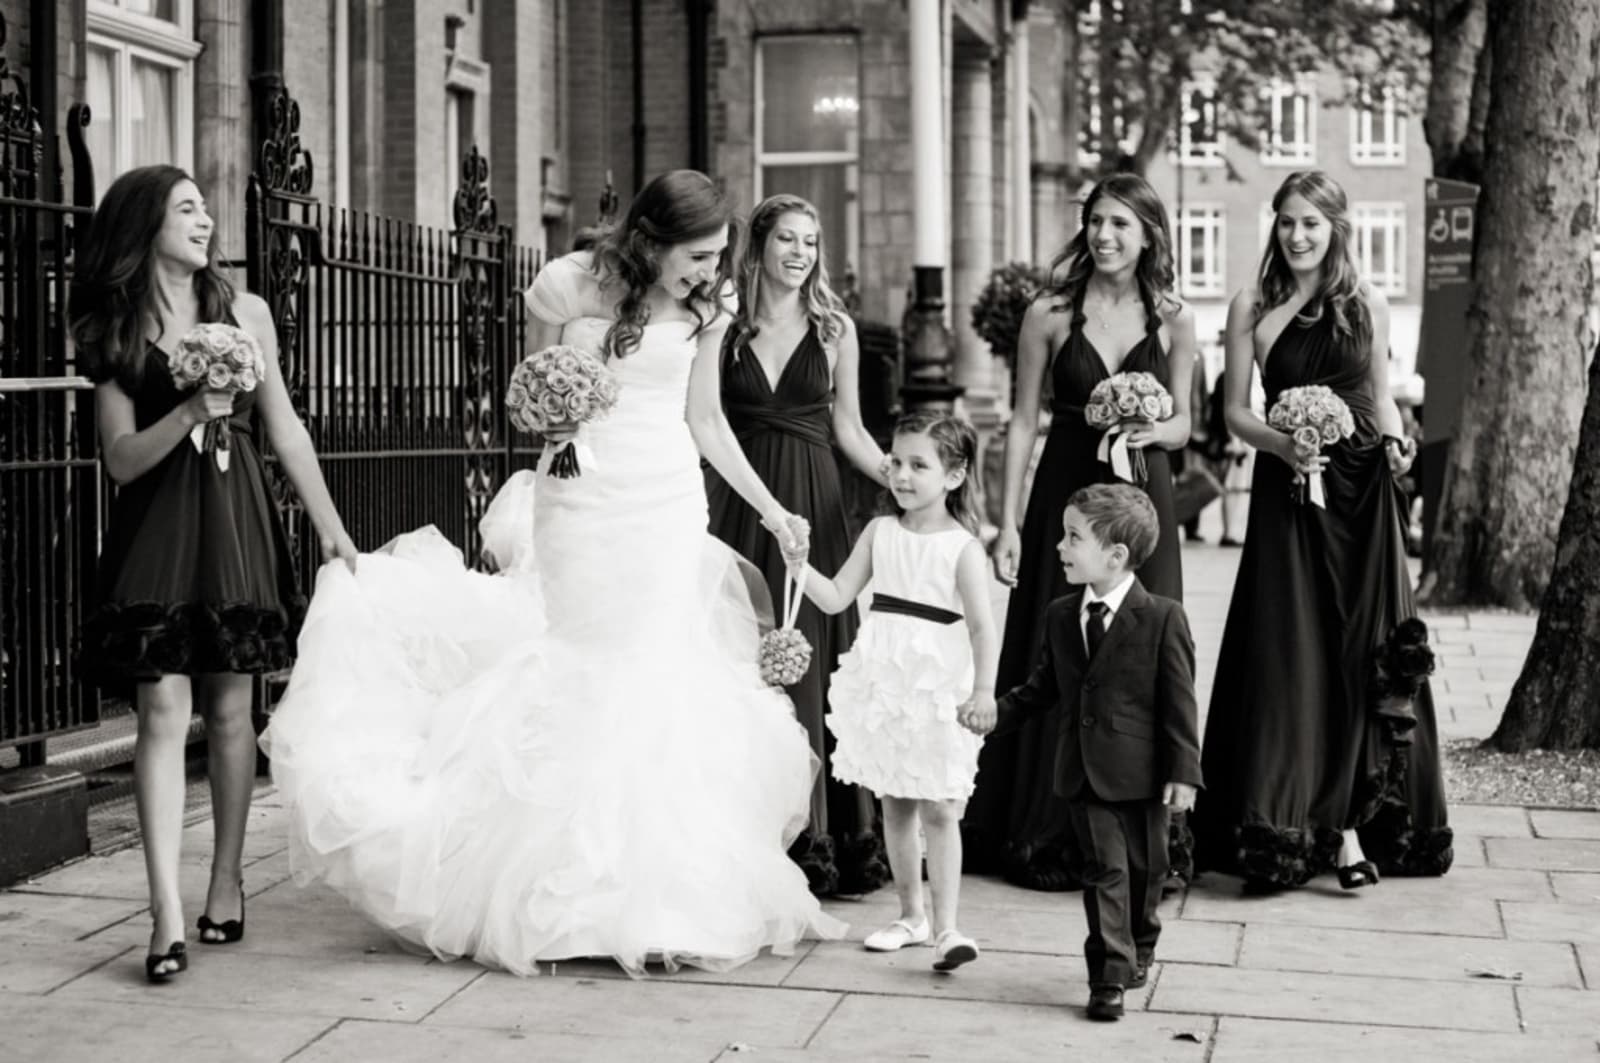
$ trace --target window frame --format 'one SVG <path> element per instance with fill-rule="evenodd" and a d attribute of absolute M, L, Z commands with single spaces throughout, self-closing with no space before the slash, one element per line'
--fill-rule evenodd
<path fill-rule="evenodd" d="M 1403 201 L 1373 201 L 1356 203 L 1351 207 L 1352 251 L 1362 278 L 1389 297 L 1404 297 L 1407 293 L 1407 249 L 1406 238 L 1407 206 Z M 1380 274 L 1373 270 L 1370 233 L 1375 227 L 1375 223 L 1384 223 L 1389 232 L 1387 244 L 1391 268 Z"/>
<path fill-rule="evenodd" d="M 1261 165 L 1271 167 L 1301 167 L 1314 166 L 1316 157 L 1317 119 L 1318 101 L 1315 86 L 1307 80 L 1302 79 L 1291 82 L 1275 80 L 1263 91 L 1267 97 L 1266 127 L 1260 154 Z M 1304 140 L 1286 146 L 1279 137 L 1279 104 L 1284 101 L 1297 101 L 1304 106 L 1303 125 Z M 1298 149 L 1289 152 L 1286 147 Z"/>
<path fill-rule="evenodd" d="M 858 34 L 843 32 L 807 32 L 803 33 L 776 33 L 757 36 L 754 43 L 752 102 L 753 203 L 760 203 L 765 197 L 765 169 L 772 168 L 837 165 L 844 167 L 847 204 L 843 221 L 845 237 L 839 260 L 849 269 L 859 273 L 862 220 L 861 193 L 861 134 L 859 120 L 862 85 L 861 68 L 861 41 Z M 764 143 L 765 100 L 764 83 L 766 46 L 771 43 L 802 41 L 808 39 L 827 39 L 848 40 L 855 53 L 855 87 L 858 119 L 851 140 L 854 149 L 832 151 L 787 152 L 766 150 Z M 836 285 L 843 282 L 842 272 L 830 266 Z"/>
<path fill-rule="evenodd" d="M 1207 97 L 1206 105 L 1212 110 L 1210 121 L 1214 136 L 1213 140 L 1197 144 L 1189 138 L 1189 124 L 1180 113 L 1176 155 L 1176 164 L 1186 168 L 1211 168 L 1223 166 L 1224 135 L 1221 124 L 1220 103 L 1217 97 L 1215 84 L 1210 78 L 1196 78 L 1184 83 L 1181 88 L 1183 109 L 1186 114 L 1191 94 L 1204 92 Z"/>
<path fill-rule="evenodd" d="M 168 20 L 127 10 L 109 0 L 87 0 L 85 50 L 97 49 L 113 52 L 113 98 L 116 102 L 112 115 L 92 115 L 91 119 L 110 124 L 111 159 L 95 159 L 96 168 L 108 177 L 104 185 L 133 167 L 131 152 L 132 124 L 128 104 L 132 97 L 134 62 L 138 61 L 172 71 L 174 157 L 166 161 L 193 172 L 196 140 L 195 115 L 195 63 L 204 46 L 193 38 L 194 0 L 174 0 L 174 19 Z"/>
<path fill-rule="evenodd" d="M 1176 262 L 1178 291 L 1183 298 L 1208 299 L 1224 297 L 1227 292 L 1227 208 L 1221 202 L 1185 203 L 1177 218 Z M 1210 268 L 1197 279 L 1189 270 L 1191 227 L 1204 232 L 1202 247 L 1210 246 Z"/>
<path fill-rule="evenodd" d="M 1406 116 L 1400 113 L 1394 92 L 1388 90 L 1386 86 L 1377 86 L 1383 90 L 1380 106 L 1372 107 L 1372 86 L 1362 86 L 1350 111 L 1350 160 L 1353 165 L 1377 167 L 1397 167 L 1406 165 L 1407 147 L 1407 129 Z M 1372 133 L 1381 124 L 1394 134 L 1392 140 L 1376 140 Z"/>

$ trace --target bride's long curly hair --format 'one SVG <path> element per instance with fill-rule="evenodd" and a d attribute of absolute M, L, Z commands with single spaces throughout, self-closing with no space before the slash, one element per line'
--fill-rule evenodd
<path fill-rule="evenodd" d="M 1095 185 L 1084 202 L 1078 231 L 1051 263 L 1052 280 L 1044 293 L 1054 299 L 1053 310 L 1081 315 L 1084 291 L 1096 268 L 1089 244 L 1089 222 L 1101 199 L 1110 198 L 1129 208 L 1141 224 L 1145 241 L 1135 268 L 1135 276 L 1150 333 L 1160 329 L 1163 315 L 1176 306 L 1170 295 L 1176 280 L 1171 229 L 1164 204 L 1151 185 L 1138 174 L 1120 173 L 1108 176 Z"/>
<path fill-rule="evenodd" d="M 615 320 L 603 340 L 610 355 L 620 357 L 637 348 L 649 319 L 648 292 L 661 273 L 657 257 L 679 244 L 707 236 L 728 225 L 730 248 L 735 238 L 731 207 L 715 181 L 699 171 L 684 169 L 666 172 L 651 180 L 633 199 L 622 222 L 606 234 L 595 247 L 595 264 L 605 283 L 622 286 Z M 696 287 L 683 302 L 697 322 L 696 333 L 729 309 L 722 300 L 730 278 L 730 254 L 726 249 L 719 259 L 716 278 L 709 284 Z"/>
<path fill-rule="evenodd" d="M 1335 334 L 1344 336 L 1357 350 L 1366 350 L 1372 341 L 1373 328 L 1370 311 L 1362 294 L 1362 283 L 1354 254 L 1354 242 L 1346 194 L 1340 185 L 1321 170 L 1292 172 L 1284 181 L 1272 198 L 1273 224 L 1261 264 L 1254 325 L 1272 309 L 1290 300 L 1296 292 L 1296 281 L 1280 242 L 1278 216 L 1288 198 L 1298 195 L 1328 220 L 1330 235 L 1316 291 L 1297 317 L 1304 322 L 1316 321 L 1325 310 L 1332 313 Z"/>
<path fill-rule="evenodd" d="M 778 194 L 767 198 L 752 211 L 747 228 L 747 237 L 739 257 L 735 279 L 738 300 L 737 321 L 731 333 L 732 350 L 736 350 L 760 331 L 754 320 L 758 311 L 763 280 L 763 260 L 768 242 L 781 216 L 792 213 L 805 216 L 818 225 L 815 266 L 800 287 L 800 300 L 803 311 L 825 347 L 831 347 L 846 331 L 846 317 L 843 302 L 831 287 L 826 266 L 826 253 L 818 210 L 808 201 L 792 194 Z"/>

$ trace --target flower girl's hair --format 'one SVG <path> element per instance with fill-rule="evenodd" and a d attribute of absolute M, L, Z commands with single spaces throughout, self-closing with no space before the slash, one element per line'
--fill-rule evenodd
<path fill-rule="evenodd" d="M 920 411 L 904 415 L 894 424 L 893 435 L 926 434 L 932 440 L 945 472 L 962 471 L 966 474 L 961 483 L 947 494 L 946 507 L 951 516 L 975 536 L 981 533 L 981 516 L 978 505 L 979 485 L 978 435 L 970 424 L 954 415 L 937 411 Z"/>
<path fill-rule="evenodd" d="M 735 280 L 737 288 L 739 320 L 730 333 L 734 351 L 760 331 L 753 319 L 758 312 L 763 272 L 763 260 L 769 238 L 783 215 L 792 213 L 804 215 L 818 225 L 815 266 L 800 288 L 800 298 L 805 314 L 825 347 L 831 347 L 844 333 L 847 326 L 843 302 L 831 288 L 826 266 L 825 249 L 819 213 L 809 201 L 793 194 L 777 194 L 766 199 L 752 211 L 747 228 L 747 235 L 737 266 Z"/>
<path fill-rule="evenodd" d="M 606 351 L 620 357 L 637 347 L 649 317 L 647 298 L 649 289 L 661 277 L 656 255 L 674 246 L 709 235 L 728 224 L 730 248 L 736 237 L 731 208 L 718 183 L 699 171 L 683 169 L 666 172 L 651 180 L 633 199 L 622 222 L 604 235 L 595 248 L 595 262 L 603 277 L 619 281 L 624 290 L 617 306 L 617 318 L 604 337 Z M 709 285 L 693 290 L 684 303 L 697 321 L 696 333 L 729 309 L 721 301 L 729 280 L 730 253 L 725 250 L 718 262 L 717 275 Z"/>

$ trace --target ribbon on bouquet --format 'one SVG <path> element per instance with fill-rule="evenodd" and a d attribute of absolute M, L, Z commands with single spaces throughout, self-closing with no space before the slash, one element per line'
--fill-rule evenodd
<path fill-rule="evenodd" d="M 1319 470 L 1307 474 L 1307 498 L 1310 503 L 1320 508 L 1327 509 L 1326 504 L 1323 473 Z"/>
<path fill-rule="evenodd" d="M 539 468 L 541 472 L 555 478 L 567 479 L 576 477 L 586 470 L 597 468 L 593 452 L 587 442 L 586 425 L 580 424 L 573 438 L 564 444 L 552 447 L 547 445 L 540 459 Z"/>
<path fill-rule="evenodd" d="M 1126 433 L 1130 431 L 1131 425 L 1144 422 L 1131 421 L 1114 424 L 1103 433 L 1097 448 L 1097 459 L 1110 465 L 1113 472 L 1119 479 L 1142 486 L 1148 477 L 1142 451 L 1130 448 Z"/>
<path fill-rule="evenodd" d="M 800 565 L 786 565 L 783 592 L 783 603 L 780 629 L 794 629 L 803 600 L 802 585 L 804 566 Z"/>
<path fill-rule="evenodd" d="M 231 450 L 228 437 L 219 421 L 209 421 L 192 427 L 189 437 L 197 453 L 203 454 L 209 449 L 213 452 L 214 460 L 219 470 L 226 472 L 230 464 Z"/>

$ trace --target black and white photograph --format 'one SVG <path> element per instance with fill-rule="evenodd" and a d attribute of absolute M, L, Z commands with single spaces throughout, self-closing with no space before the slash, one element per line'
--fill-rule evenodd
<path fill-rule="evenodd" d="M 1014 1063 L 1075 1058 L 1143 1063 L 1600 1062 L 1600 4 L 1593 0 L 0 0 L 0 1059 L 31 1063 L 524 1063 Z"/>

